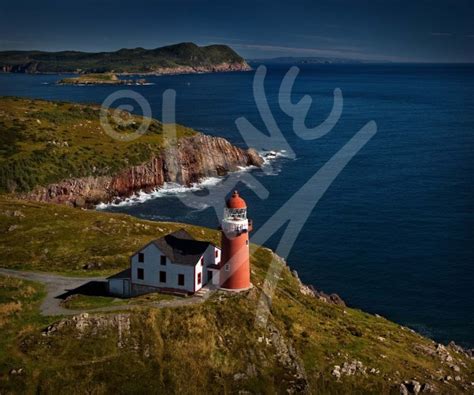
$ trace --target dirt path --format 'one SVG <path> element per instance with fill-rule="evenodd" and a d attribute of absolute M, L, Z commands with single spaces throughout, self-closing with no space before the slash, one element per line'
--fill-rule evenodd
<path fill-rule="evenodd" d="M 43 283 L 45 286 L 47 294 L 40 307 L 41 314 L 46 316 L 63 315 L 73 315 L 85 312 L 103 312 L 119 310 L 126 310 L 142 306 L 151 306 L 159 308 L 164 307 L 176 307 L 202 303 L 210 296 L 211 292 L 202 297 L 195 296 L 164 301 L 136 304 L 123 304 L 92 309 L 66 309 L 60 304 L 63 299 L 62 295 L 68 294 L 72 294 L 75 289 L 82 287 L 94 282 L 106 284 L 106 277 L 92 277 L 84 278 L 63 276 L 54 274 L 23 271 L 0 268 L 0 275 L 4 275 L 27 280 Z"/>

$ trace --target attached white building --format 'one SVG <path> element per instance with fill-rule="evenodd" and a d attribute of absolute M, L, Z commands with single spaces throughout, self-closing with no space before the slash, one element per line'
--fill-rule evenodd
<path fill-rule="evenodd" d="M 130 257 L 130 268 L 108 278 L 109 293 L 120 296 L 133 296 L 151 292 L 164 291 L 191 294 L 196 292 L 208 283 L 218 286 L 220 282 L 221 250 L 211 243 L 195 240 L 186 230 L 182 229 L 149 243 Z"/>

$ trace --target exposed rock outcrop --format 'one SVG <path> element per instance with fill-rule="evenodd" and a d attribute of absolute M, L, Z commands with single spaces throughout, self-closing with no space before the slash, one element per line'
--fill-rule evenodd
<path fill-rule="evenodd" d="M 244 61 L 240 62 L 225 62 L 213 65 L 197 66 L 188 66 L 164 67 L 158 67 L 148 71 L 124 73 L 117 73 L 120 75 L 167 75 L 182 74 L 205 73 L 241 71 L 251 71 L 252 69 L 247 62 Z M 40 62 L 31 61 L 26 63 L 11 65 L 0 65 L 0 72 L 9 73 L 25 73 L 30 74 L 43 73 L 47 73 L 49 72 L 39 70 L 41 66 Z M 66 69 L 64 72 L 68 72 Z"/>
<path fill-rule="evenodd" d="M 415 380 L 406 380 L 400 384 L 399 390 L 401 395 L 408 395 L 412 394 L 416 395 L 422 393 L 438 393 L 437 388 L 433 384 L 427 383 L 422 384 Z"/>
<path fill-rule="evenodd" d="M 0 68 L 1 72 L 10 73 L 37 73 L 39 63 L 34 61 L 24 63 L 20 64 L 8 65 L 2 65 Z"/>
<path fill-rule="evenodd" d="M 331 373 L 336 379 L 340 379 L 342 375 L 343 376 L 362 375 L 366 375 L 367 368 L 363 364 L 361 361 L 353 360 L 349 362 L 347 361 L 343 363 L 342 367 L 339 365 L 335 365 Z"/>
<path fill-rule="evenodd" d="M 300 291 L 302 294 L 312 296 L 324 302 L 342 306 L 346 306 L 342 298 L 338 294 L 333 293 L 329 295 L 325 293 L 314 288 L 314 286 L 304 284 L 300 279 L 298 274 L 295 270 L 290 271 L 296 279 L 297 279 L 299 283 Z"/>
<path fill-rule="evenodd" d="M 253 69 L 244 61 L 243 62 L 234 62 L 230 63 L 226 62 L 214 65 L 208 66 L 188 66 L 168 67 L 161 67 L 147 73 L 141 73 L 145 75 L 148 74 L 156 75 L 179 74 L 206 73 L 220 72 L 241 71 L 249 71 Z"/>
<path fill-rule="evenodd" d="M 268 324 L 268 330 L 270 334 L 269 341 L 265 341 L 267 345 L 272 345 L 275 349 L 276 356 L 280 364 L 284 367 L 285 375 L 290 376 L 286 379 L 290 385 L 286 390 L 286 394 L 302 394 L 309 393 L 309 387 L 304 366 L 293 346 L 283 337 L 278 329 L 274 325 Z"/>
<path fill-rule="evenodd" d="M 119 332 L 119 337 L 120 339 L 122 334 L 129 334 L 131 325 L 129 313 L 125 313 L 110 315 L 90 315 L 87 313 L 82 313 L 71 318 L 63 319 L 52 324 L 43 330 L 42 335 L 45 336 L 52 336 L 62 330 L 69 328 L 74 329 L 76 338 L 81 338 L 86 335 L 96 335 L 99 331 L 111 328 L 117 328 Z"/>
<path fill-rule="evenodd" d="M 20 197 L 30 200 L 69 204 L 81 207 L 90 207 L 101 202 L 110 202 L 117 198 L 129 197 L 139 191 L 150 191 L 168 182 L 189 186 L 207 177 L 222 176 L 246 166 L 262 166 L 263 160 L 254 149 L 244 150 L 233 145 L 224 138 L 215 137 L 199 134 L 189 137 L 179 139 L 177 144 L 164 149 L 160 155 L 154 157 L 145 163 L 125 169 L 117 174 L 109 176 L 93 176 L 70 179 L 44 187 L 40 187 Z"/>

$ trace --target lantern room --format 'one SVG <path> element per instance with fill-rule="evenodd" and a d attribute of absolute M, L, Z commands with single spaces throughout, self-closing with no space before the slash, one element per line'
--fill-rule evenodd
<path fill-rule="evenodd" d="M 227 200 L 222 223 L 222 231 L 226 233 L 230 237 L 249 231 L 249 222 L 247 218 L 247 206 L 245 201 L 240 197 L 238 192 L 234 191 L 231 197 Z"/>

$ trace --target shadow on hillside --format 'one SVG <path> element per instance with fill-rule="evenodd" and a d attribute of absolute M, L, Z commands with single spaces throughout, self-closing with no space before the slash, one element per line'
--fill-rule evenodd
<path fill-rule="evenodd" d="M 97 296 L 109 296 L 107 282 L 105 281 L 91 281 L 84 284 L 77 288 L 68 291 L 56 297 L 58 299 L 64 300 L 70 296 L 74 295 Z"/>

